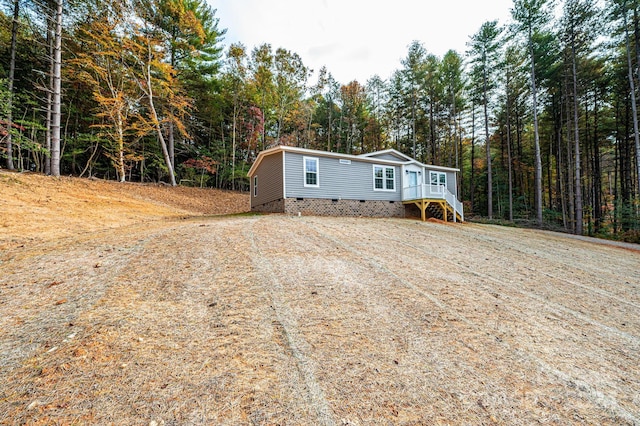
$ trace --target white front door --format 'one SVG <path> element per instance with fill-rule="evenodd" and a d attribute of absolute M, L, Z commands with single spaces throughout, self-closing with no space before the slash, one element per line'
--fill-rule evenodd
<path fill-rule="evenodd" d="M 408 176 L 409 193 L 409 197 L 412 199 L 417 199 L 418 197 L 418 185 L 417 172 L 415 171 L 409 171 Z"/>

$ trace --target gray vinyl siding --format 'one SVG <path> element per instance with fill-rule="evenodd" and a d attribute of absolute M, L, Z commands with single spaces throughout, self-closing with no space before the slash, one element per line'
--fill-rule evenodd
<path fill-rule="evenodd" d="M 457 189 L 457 174 L 454 172 L 447 172 L 447 188 L 451 193 L 455 195 L 456 199 L 458 198 Z"/>
<path fill-rule="evenodd" d="M 286 170 L 286 198 L 350 199 L 355 200 L 378 200 L 401 201 L 401 192 L 400 167 L 394 165 L 395 191 L 373 191 L 373 163 L 351 159 L 351 164 L 341 164 L 340 159 L 310 154 L 302 154 L 287 152 L 285 156 Z M 304 167 L 303 160 L 305 156 L 319 159 L 319 168 L 318 175 L 319 187 L 304 187 Z"/>
<path fill-rule="evenodd" d="M 283 167 L 282 162 L 283 152 L 277 152 L 273 154 L 265 156 L 262 160 L 250 181 L 251 189 L 251 207 L 256 206 L 283 198 Z M 254 178 L 258 176 L 258 187 L 257 196 L 254 197 Z"/>
<path fill-rule="evenodd" d="M 448 191 L 457 196 L 457 190 L 456 173 L 454 172 L 446 172 L 447 186 Z"/>

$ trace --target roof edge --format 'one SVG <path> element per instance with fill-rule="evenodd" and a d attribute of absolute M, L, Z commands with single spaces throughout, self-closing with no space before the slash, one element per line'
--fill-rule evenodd
<path fill-rule="evenodd" d="M 261 151 L 253 164 L 247 174 L 250 178 L 253 175 L 264 157 L 280 152 L 288 152 L 342 159 L 347 159 L 372 163 L 396 165 L 401 165 L 416 164 L 424 167 L 442 171 L 447 171 L 458 172 L 461 170 L 454 168 L 424 164 L 394 149 L 389 149 L 366 154 L 356 155 L 341 153 L 308 149 L 283 145 L 279 145 L 274 147 Z M 406 159 L 406 161 L 398 160 L 388 160 L 371 157 L 375 154 L 392 153 Z"/>

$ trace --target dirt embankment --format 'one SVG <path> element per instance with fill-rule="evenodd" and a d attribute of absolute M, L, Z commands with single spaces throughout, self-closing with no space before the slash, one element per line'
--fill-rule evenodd
<path fill-rule="evenodd" d="M 249 194 L 217 190 L 185 187 L 170 187 L 165 185 L 130 183 L 120 183 L 112 181 L 82 179 L 71 177 L 54 178 L 32 173 L 13 173 L 0 170 L 0 250 L 11 242 L 46 240 L 124 226 L 161 219 L 185 216 L 231 214 L 249 211 Z"/>
<path fill-rule="evenodd" d="M 4 247 L 0 256 L 0 424 L 44 424 L 413 425 L 529 425 L 533 424 L 592 425 L 640 425 L 640 251 L 546 232 L 470 224 L 447 224 L 396 219 L 289 217 L 280 215 L 203 217 L 192 220 L 175 220 L 182 215 L 215 213 L 197 207 L 205 195 L 190 196 L 180 188 L 161 188 L 122 195 L 123 185 L 102 182 L 20 181 L 20 175 L 0 173 Z M 238 194 L 212 193 L 211 203 L 222 205 Z M 68 195 L 60 183 L 78 187 Z M 30 228 L 14 218 L 34 219 Z M 13 219 L 4 218 L 9 205 Z M 59 230 L 61 220 L 71 227 Z"/>

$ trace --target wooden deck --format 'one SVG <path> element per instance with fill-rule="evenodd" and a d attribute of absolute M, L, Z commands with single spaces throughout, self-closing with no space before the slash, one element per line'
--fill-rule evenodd
<path fill-rule="evenodd" d="M 403 188 L 402 197 L 403 205 L 414 204 L 421 210 L 421 217 L 424 222 L 427 218 L 427 211 L 430 211 L 436 218 L 440 212 L 445 222 L 449 220 L 449 214 L 451 214 L 451 220 L 455 222 L 464 222 L 464 215 L 463 206 L 461 202 L 457 200 L 456 196 L 448 190 L 445 186 L 441 185 L 419 184 L 419 185 Z"/>
<path fill-rule="evenodd" d="M 461 222 L 464 220 L 445 199 L 424 198 L 422 199 L 418 199 L 403 201 L 403 204 L 414 204 L 420 209 L 421 213 L 421 220 L 426 222 L 427 216 L 426 214 L 429 207 L 433 207 L 439 208 L 442 213 L 442 220 L 448 223 L 448 217 L 451 213 L 454 222 Z"/>

